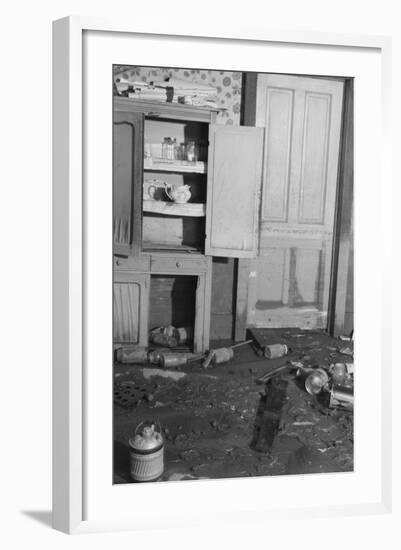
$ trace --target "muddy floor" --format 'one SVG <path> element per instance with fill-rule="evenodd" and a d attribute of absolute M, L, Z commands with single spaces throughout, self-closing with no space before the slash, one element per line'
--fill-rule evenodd
<path fill-rule="evenodd" d="M 199 362 L 172 370 L 163 370 L 152 366 L 114 364 L 114 483 L 131 483 L 128 441 L 141 421 L 150 420 L 161 423 L 165 439 L 165 469 L 161 480 L 170 480 L 329 472 L 353 471 L 353 413 L 343 409 L 328 408 L 328 393 L 313 396 L 306 393 L 304 379 L 296 376 L 296 370 L 290 367 L 266 384 L 257 381 L 261 376 L 276 367 L 297 361 L 308 367 L 321 366 L 327 368 L 333 363 L 352 361 L 352 343 L 332 338 L 321 332 L 302 331 L 298 329 L 279 329 L 266 332 L 273 342 L 281 341 L 289 346 L 291 352 L 284 358 L 270 360 L 256 355 L 254 346 L 249 345 L 236 349 L 234 361 L 205 370 Z M 213 347 L 230 344 L 228 342 L 213 343 Z"/>

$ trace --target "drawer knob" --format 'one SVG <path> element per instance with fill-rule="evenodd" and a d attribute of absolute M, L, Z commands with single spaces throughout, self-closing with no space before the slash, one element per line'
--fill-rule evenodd
<path fill-rule="evenodd" d="M 116 260 L 116 265 L 120 265 L 121 263 L 121 261 L 120 260 Z"/>
<path fill-rule="evenodd" d="M 183 267 L 182 266 L 181 262 L 177 261 L 176 263 L 176 267 L 179 268 Z"/>

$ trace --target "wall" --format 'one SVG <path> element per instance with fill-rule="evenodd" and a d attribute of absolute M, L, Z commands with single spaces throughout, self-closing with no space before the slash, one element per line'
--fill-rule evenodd
<path fill-rule="evenodd" d="M 240 117 L 242 77 L 242 72 L 217 71 L 202 69 L 166 68 L 114 65 L 114 73 L 123 71 L 130 76 L 134 76 L 137 80 L 145 82 L 150 82 L 156 79 L 161 79 L 168 77 L 195 82 L 212 86 L 216 88 L 218 104 L 223 110 L 217 115 L 217 122 L 220 124 L 239 125 L 240 121 Z"/>
<path fill-rule="evenodd" d="M 140 81 L 147 82 L 168 77 L 196 82 L 216 87 L 218 104 L 222 109 L 217 116 L 217 124 L 239 125 L 241 110 L 242 72 L 216 71 L 203 69 L 167 68 L 145 67 L 121 65 L 114 65 L 114 73 L 123 71 L 128 76 Z M 212 297 L 211 339 L 227 339 L 232 337 L 235 310 L 233 305 L 235 293 L 235 262 L 232 258 L 213 259 Z"/>

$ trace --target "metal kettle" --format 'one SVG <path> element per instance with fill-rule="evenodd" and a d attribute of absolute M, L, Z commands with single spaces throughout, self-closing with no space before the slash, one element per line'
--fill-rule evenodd
<path fill-rule="evenodd" d="M 158 479 L 162 474 L 164 470 L 164 439 L 161 430 L 160 424 L 154 423 L 148 423 L 142 422 L 136 428 L 134 437 L 129 440 L 131 471 L 131 478 L 135 481 L 152 481 Z"/>
<path fill-rule="evenodd" d="M 138 452 L 142 452 L 155 451 L 159 449 L 164 443 L 163 435 L 162 435 L 160 426 L 155 424 L 148 424 L 142 423 L 137 426 L 135 431 L 135 435 L 133 439 L 130 439 L 130 447 Z M 138 429 L 143 426 L 142 430 L 138 434 Z"/>

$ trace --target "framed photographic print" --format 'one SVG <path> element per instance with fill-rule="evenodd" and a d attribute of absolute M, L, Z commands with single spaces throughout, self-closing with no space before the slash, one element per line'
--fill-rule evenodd
<path fill-rule="evenodd" d="M 67 532 L 147 528 L 157 524 L 164 527 L 225 520 L 260 521 L 268 518 L 386 512 L 390 501 L 389 439 L 382 427 L 389 421 L 390 403 L 386 396 L 390 366 L 385 315 L 386 218 L 383 206 L 390 185 L 387 145 L 390 41 L 386 38 L 255 31 L 190 34 L 172 27 L 169 33 L 86 18 L 65 18 L 54 23 L 54 527 Z M 371 250 L 382 260 L 372 263 Z"/>

